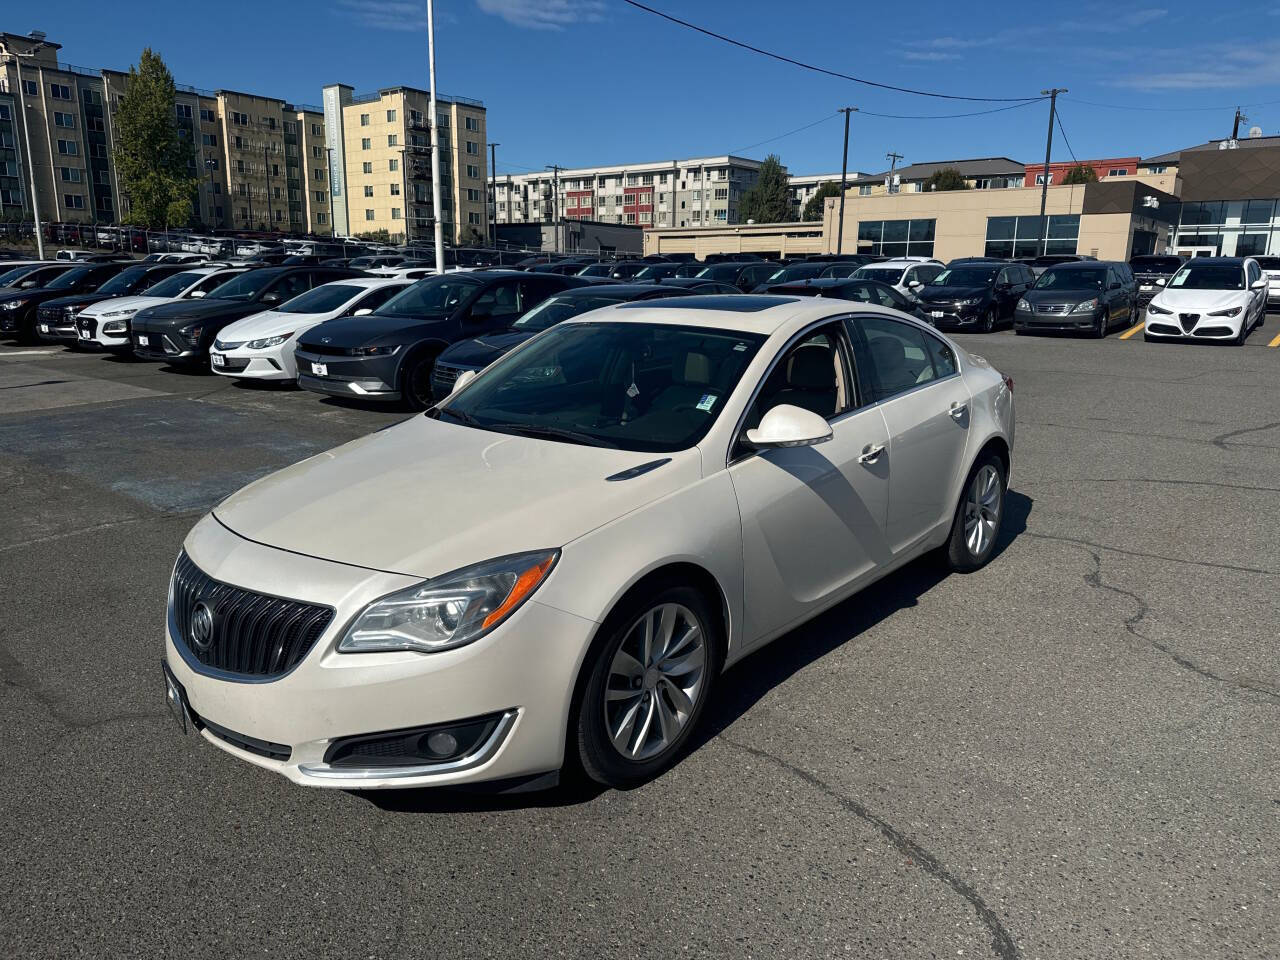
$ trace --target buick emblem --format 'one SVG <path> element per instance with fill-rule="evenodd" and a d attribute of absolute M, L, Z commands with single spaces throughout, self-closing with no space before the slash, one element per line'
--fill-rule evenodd
<path fill-rule="evenodd" d="M 189 632 L 193 648 L 200 653 L 205 653 L 210 649 L 214 635 L 212 610 L 203 602 L 198 602 L 192 611 L 189 622 Z"/>

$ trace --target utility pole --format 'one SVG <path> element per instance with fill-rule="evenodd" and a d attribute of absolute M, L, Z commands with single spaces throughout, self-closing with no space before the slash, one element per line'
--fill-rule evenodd
<path fill-rule="evenodd" d="M 837 111 L 844 114 L 844 130 L 840 195 L 839 204 L 836 254 L 842 254 L 842 248 L 845 201 L 845 195 L 847 187 L 847 162 L 850 120 L 851 112 L 858 112 L 856 107 L 844 107 Z"/>
<path fill-rule="evenodd" d="M 429 95 L 431 160 L 432 168 L 433 234 L 437 275 L 444 275 L 445 269 L 443 239 L 441 186 L 439 152 L 439 142 L 436 91 L 435 45 L 434 24 L 434 0 L 427 0 L 429 63 L 430 80 Z"/>
<path fill-rule="evenodd" d="M 268 229 L 274 233 L 274 224 L 271 200 L 271 182 L 270 165 L 268 159 L 268 146 L 264 142 L 264 174 L 266 178 L 266 188 L 268 211 Z"/>
<path fill-rule="evenodd" d="M 554 245 L 556 254 L 561 252 L 560 217 L 558 178 L 559 173 L 562 167 L 554 164 L 545 167 L 553 172 L 553 203 Z"/>
<path fill-rule="evenodd" d="M 19 89 L 19 99 L 30 184 L 35 235 L 39 259 L 44 260 L 44 249 L 37 195 L 37 189 L 29 134 L 30 118 L 26 115 L 25 86 L 22 76 L 21 60 L 26 57 L 33 58 L 42 47 L 44 43 L 38 43 L 26 53 L 19 53 L 10 49 L 8 52 L 14 55 Z"/>
<path fill-rule="evenodd" d="M 405 230 L 405 245 L 409 245 L 411 239 L 409 226 L 410 222 L 410 198 L 407 187 L 407 164 L 410 158 L 408 145 L 399 149 L 401 171 L 402 175 L 403 207 Z"/>
<path fill-rule="evenodd" d="M 1243 115 L 1239 107 L 1236 107 L 1231 139 L 1234 140 L 1238 139 L 1239 128 L 1242 123 L 1249 123 L 1249 118 Z"/>
<path fill-rule="evenodd" d="M 489 144 L 491 156 L 491 176 L 493 203 L 492 206 L 493 211 L 492 244 L 495 250 L 497 249 L 497 194 L 496 190 L 497 186 L 496 167 L 496 147 L 501 144 L 492 142 Z"/>
<path fill-rule="evenodd" d="M 1038 255 L 1044 256 L 1047 245 L 1047 221 L 1046 217 L 1047 197 L 1047 192 L 1050 176 L 1050 162 L 1054 125 L 1056 113 L 1056 98 L 1059 94 L 1069 92 L 1064 88 L 1054 88 L 1049 90 L 1041 90 L 1041 96 L 1049 96 L 1051 103 L 1048 126 L 1045 157 L 1042 180 L 1042 187 L 1040 211 Z"/>
<path fill-rule="evenodd" d="M 895 152 L 886 153 L 886 158 L 891 159 L 891 168 L 889 174 L 889 183 L 886 190 L 890 193 L 894 192 L 892 183 L 896 171 L 896 163 L 905 157 Z"/>
<path fill-rule="evenodd" d="M 209 173 L 210 185 L 210 218 L 211 224 L 215 229 L 217 225 L 214 171 L 217 167 L 217 159 L 212 157 L 207 157 L 204 162 Z"/>

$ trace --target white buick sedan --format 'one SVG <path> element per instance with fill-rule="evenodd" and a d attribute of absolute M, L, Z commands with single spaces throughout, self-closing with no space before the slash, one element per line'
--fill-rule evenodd
<path fill-rule="evenodd" d="M 1012 381 L 936 332 L 890 309 L 809 298 L 706 296 L 615 305 L 554 326 L 502 358 L 430 411 L 259 480 L 216 506 L 190 533 L 172 572 L 163 667 L 169 702 L 181 724 L 242 759 L 311 786 L 376 789 L 491 780 L 526 787 L 551 783 L 567 763 L 607 786 L 634 785 L 663 771 L 687 744 L 725 667 L 922 554 L 934 551 L 956 571 L 973 571 L 991 559 L 1000 533 L 1014 432 Z"/>

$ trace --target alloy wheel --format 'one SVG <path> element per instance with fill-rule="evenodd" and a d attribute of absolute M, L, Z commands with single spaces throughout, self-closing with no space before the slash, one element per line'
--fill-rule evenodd
<path fill-rule="evenodd" d="M 708 642 L 706 632 L 692 611 L 680 603 L 663 603 L 648 609 L 631 625 L 613 657 L 605 687 L 603 708 L 607 734 L 617 752 L 627 760 L 640 761 L 654 758 L 671 748 L 691 719 L 704 692 Z"/>
<path fill-rule="evenodd" d="M 999 524 L 1003 494 L 999 473 L 993 465 L 987 463 L 976 473 L 970 484 L 965 507 L 965 541 L 970 554 L 979 558 L 988 550 L 995 537 Z"/>

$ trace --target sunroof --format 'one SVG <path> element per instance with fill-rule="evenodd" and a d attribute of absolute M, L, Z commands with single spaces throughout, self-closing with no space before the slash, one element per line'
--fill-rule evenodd
<path fill-rule="evenodd" d="M 698 296 L 677 297 L 670 300 L 640 301 L 621 305 L 618 309 L 660 309 L 664 308 L 716 310 L 735 313 L 759 312 L 784 303 L 799 303 L 799 299 L 774 296 L 731 295 L 712 295 Z"/>

